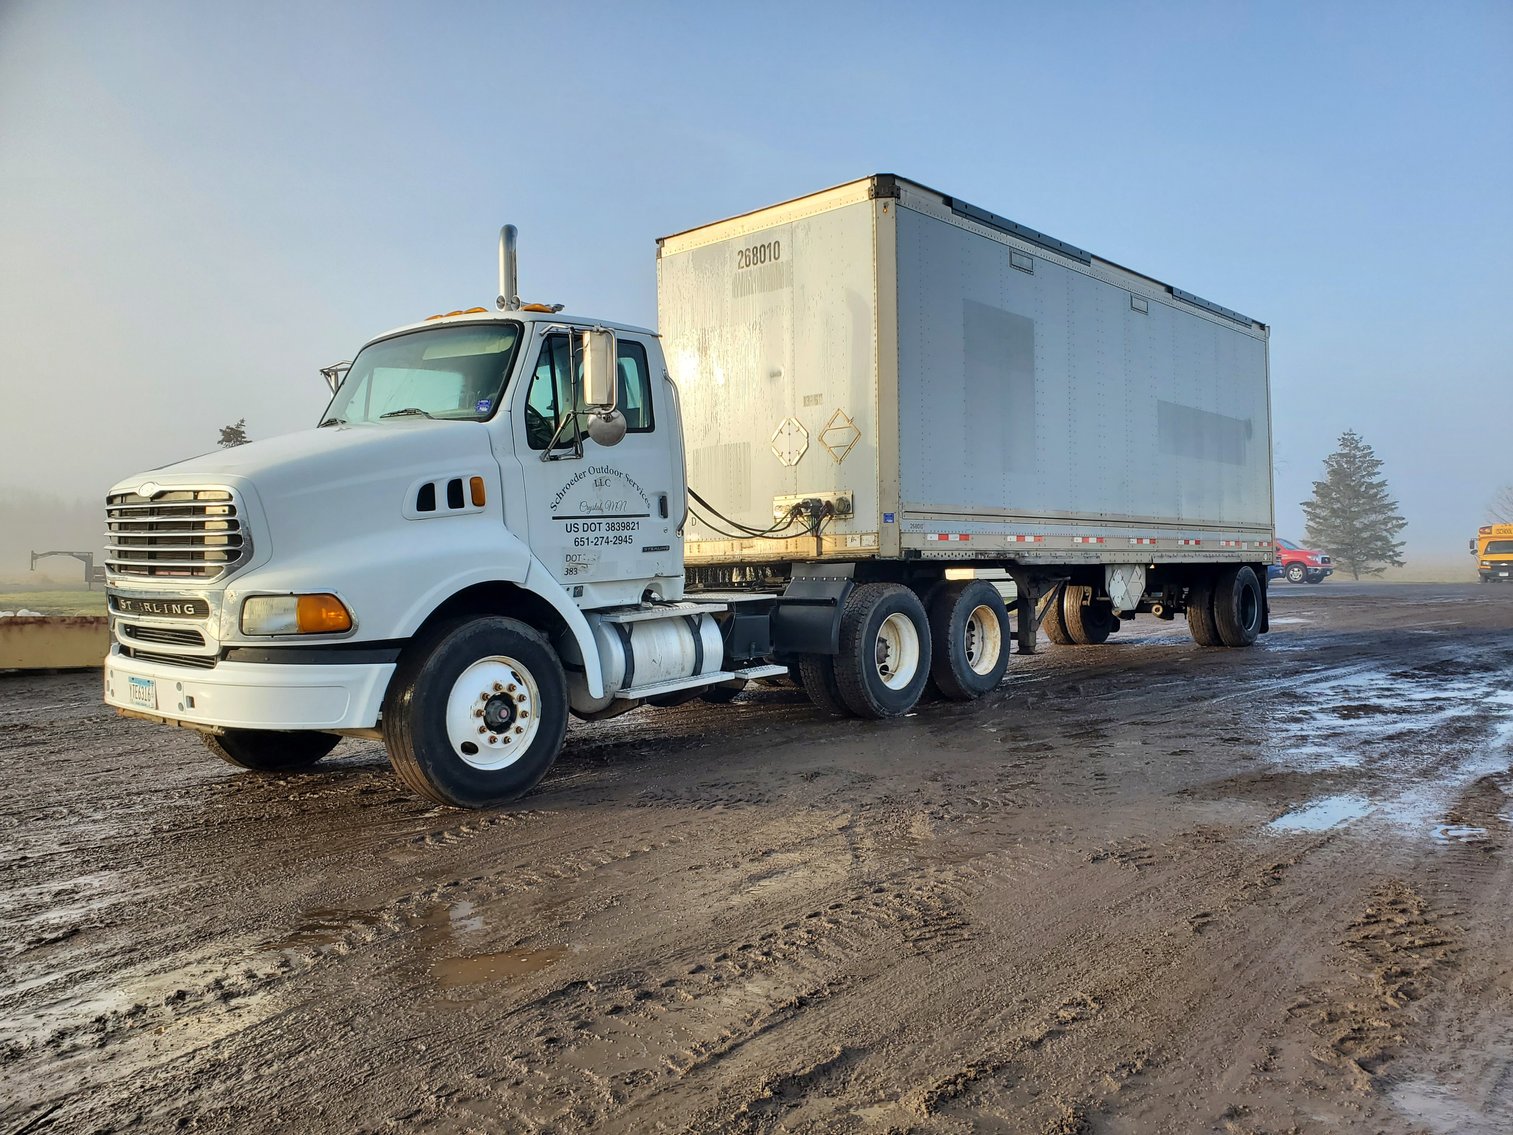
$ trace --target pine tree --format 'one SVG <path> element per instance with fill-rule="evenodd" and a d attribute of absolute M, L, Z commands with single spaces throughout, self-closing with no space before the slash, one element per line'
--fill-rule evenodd
<path fill-rule="evenodd" d="M 223 448 L 229 448 L 245 444 L 250 440 L 246 433 L 246 418 L 241 418 L 236 423 L 220 428 L 220 438 L 218 445 Z"/>
<path fill-rule="evenodd" d="M 1324 461 L 1324 478 L 1313 483 L 1313 499 L 1302 503 L 1307 523 L 1307 540 L 1329 552 L 1337 565 L 1358 580 L 1363 574 L 1380 575 L 1388 565 L 1403 566 L 1400 554 L 1405 542 L 1395 539 L 1406 523 L 1388 493 L 1386 479 L 1380 475 L 1382 462 L 1354 430 L 1348 430 L 1339 438 L 1339 448 Z"/>

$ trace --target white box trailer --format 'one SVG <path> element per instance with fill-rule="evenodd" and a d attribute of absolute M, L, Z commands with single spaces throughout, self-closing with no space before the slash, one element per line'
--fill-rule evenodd
<path fill-rule="evenodd" d="M 779 540 L 723 538 L 696 514 L 688 527 L 689 565 L 728 565 L 806 560 L 909 559 L 1042 565 L 1271 562 L 1274 540 L 1266 325 L 903 178 L 880 175 L 659 240 L 659 320 L 667 359 L 683 396 L 689 485 L 736 522 L 763 530 L 797 498 L 820 498 L 841 506 L 818 535 Z"/>

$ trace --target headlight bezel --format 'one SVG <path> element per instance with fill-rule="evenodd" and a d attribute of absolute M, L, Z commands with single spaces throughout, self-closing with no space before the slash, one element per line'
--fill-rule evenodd
<path fill-rule="evenodd" d="M 243 636 L 261 638 L 346 637 L 355 632 L 357 623 L 349 605 L 333 591 L 295 593 L 260 593 L 243 597 L 238 615 L 238 629 Z"/>

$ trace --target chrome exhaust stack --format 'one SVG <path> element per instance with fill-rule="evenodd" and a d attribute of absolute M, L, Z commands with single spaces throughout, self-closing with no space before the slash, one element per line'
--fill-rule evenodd
<path fill-rule="evenodd" d="M 499 250 L 499 293 L 496 299 L 496 307 L 503 311 L 517 311 L 521 308 L 518 286 L 517 243 L 517 228 L 513 225 L 505 225 L 500 229 Z"/>

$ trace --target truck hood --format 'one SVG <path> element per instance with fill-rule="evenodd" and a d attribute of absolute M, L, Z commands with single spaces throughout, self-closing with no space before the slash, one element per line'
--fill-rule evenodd
<path fill-rule="evenodd" d="M 375 473 L 416 475 L 491 456 L 488 431 L 482 424 L 469 421 L 437 421 L 414 417 L 380 424 L 330 427 L 307 430 L 204 454 L 133 475 L 117 483 L 110 492 L 134 491 L 146 481 L 165 486 L 251 481 L 262 495 L 279 495 L 295 490 L 322 492 L 339 491 L 344 485 L 371 481 Z"/>
<path fill-rule="evenodd" d="M 397 526 L 407 526 L 406 511 L 413 506 L 418 484 L 481 476 L 497 490 L 500 469 L 491 450 L 489 429 L 483 423 L 418 419 L 314 429 L 202 455 L 121 480 L 111 492 L 138 492 L 145 483 L 152 492 L 184 486 L 225 485 L 237 490 L 248 509 L 253 548 L 252 559 L 239 573 L 259 568 L 276 555 L 286 563 L 340 543 L 391 537 Z"/>

